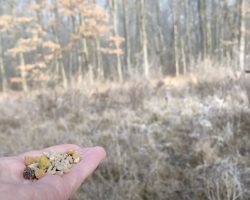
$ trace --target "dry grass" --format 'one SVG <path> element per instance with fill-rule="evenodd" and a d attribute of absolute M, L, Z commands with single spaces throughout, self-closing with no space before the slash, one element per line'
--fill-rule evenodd
<path fill-rule="evenodd" d="M 64 92 L 60 91 L 42 91 L 27 95 L 21 94 L 10 94 L 2 95 L 0 99 L 0 156 L 9 155 L 62 143 L 74 143 L 83 146 L 103 145 L 107 151 L 107 158 L 97 170 L 76 193 L 73 199 L 98 200 L 117 200 L 121 199 L 142 200 L 156 199 L 173 200 L 191 199 L 204 200 L 245 200 L 250 199 L 250 110 L 249 106 L 250 92 L 244 78 L 238 78 L 226 73 L 226 75 L 216 77 L 197 75 L 175 79 L 168 78 L 160 81 L 128 83 L 122 86 L 116 85 L 98 87 L 98 85 L 90 86 L 86 85 L 81 88 Z"/>

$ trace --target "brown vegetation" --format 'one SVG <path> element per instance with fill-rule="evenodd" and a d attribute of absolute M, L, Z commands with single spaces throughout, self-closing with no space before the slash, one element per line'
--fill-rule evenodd
<path fill-rule="evenodd" d="M 97 200 L 101 199 L 114 200 L 120 199 L 143 200 L 150 199 L 179 200 L 188 199 L 211 200 L 224 200 L 239 199 L 246 200 L 250 198 L 250 146 L 249 123 L 250 117 L 249 102 L 250 90 L 246 87 L 247 79 L 233 77 L 224 69 L 224 75 L 211 78 L 207 76 L 201 78 L 194 74 L 189 78 L 171 79 L 172 83 L 180 82 L 182 84 L 169 84 L 169 78 L 158 81 L 128 83 L 124 85 L 117 85 L 108 84 L 100 89 L 83 85 L 81 88 L 67 91 L 40 91 L 27 96 L 23 94 L 0 96 L 0 152 L 2 156 L 63 143 L 75 143 L 82 146 L 103 145 L 107 151 L 107 158 L 96 171 L 77 192 L 73 199 L 85 199 Z M 166 90 L 168 97 L 166 102 Z"/>

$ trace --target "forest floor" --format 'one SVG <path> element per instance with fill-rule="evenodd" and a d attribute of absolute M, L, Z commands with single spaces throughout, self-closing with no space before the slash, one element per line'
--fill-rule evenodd
<path fill-rule="evenodd" d="M 12 93 L 0 95 L 0 155 L 11 155 L 34 149 L 38 149 L 57 144 L 66 143 L 74 143 L 84 147 L 100 145 L 107 150 L 107 158 L 94 173 L 78 191 L 72 199 L 79 200 L 119 200 L 123 199 L 140 200 L 160 199 L 165 200 L 213 200 L 250 199 L 250 109 L 249 105 L 250 97 L 250 77 L 235 77 L 223 72 L 218 73 L 217 68 L 214 72 L 177 78 L 168 78 L 156 81 L 137 81 L 123 85 L 111 84 L 102 88 L 86 85 L 81 88 L 67 91 L 51 90 L 37 92 L 28 95 Z"/>

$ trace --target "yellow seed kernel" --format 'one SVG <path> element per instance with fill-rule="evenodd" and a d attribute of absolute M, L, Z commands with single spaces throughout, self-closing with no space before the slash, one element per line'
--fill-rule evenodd
<path fill-rule="evenodd" d="M 72 156 L 73 157 L 73 161 L 75 164 L 80 162 L 80 160 L 81 158 L 79 154 L 75 152 Z"/>
<path fill-rule="evenodd" d="M 74 164 L 76 164 L 80 162 L 80 157 L 78 157 L 74 159 Z"/>
<path fill-rule="evenodd" d="M 24 158 L 24 162 L 26 166 L 30 165 L 36 162 L 36 161 L 35 157 L 27 156 Z"/>
<path fill-rule="evenodd" d="M 37 179 L 39 179 L 45 176 L 45 171 L 41 169 L 39 169 L 35 171 L 35 175 Z"/>
<path fill-rule="evenodd" d="M 77 152 L 73 149 L 71 149 L 67 151 L 67 154 L 72 156 L 72 155 L 76 153 Z"/>
<path fill-rule="evenodd" d="M 44 155 L 42 155 L 39 159 L 38 165 L 39 169 L 44 169 L 42 170 L 48 169 L 51 165 L 51 163 L 49 159 Z"/>
<path fill-rule="evenodd" d="M 39 162 L 39 158 L 41 157 L 37 156 L 35 157 L 34 158 L 35 163 L 38 163 Z"/>
<path fill-rule="evenodd" d="M 80 157 L 80 155 L 76 152 L 72 155 L 73 159 Z"/>

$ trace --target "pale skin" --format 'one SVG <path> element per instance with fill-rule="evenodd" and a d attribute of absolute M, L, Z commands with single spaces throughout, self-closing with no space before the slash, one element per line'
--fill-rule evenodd
<path fill-rule="evenodd" d="M 105 151 L 102 147 L 82 148 L 78 146 L 71 144 L 61 145 L 55 146 L 40 150 L 27 152 L 16 156 L 8 157 L 4 157 L 0 158 L 0 195 L 1 199 L 14 200 L 14 199 L 31 200 L 35 199 L 38 200 L 66 200 L 70 198 L 88 176 L 96 169 L 100 162 L 104 159 L 106 155 Z M 78 164 L 74 165 L 70 172 L 62 176 L 54 175 L 48 175 L 36 181 L 24 180 L 22 173 L 25 167 L 24 162 L 24 156 L 36 156 L 40 155 L 44 152 L 48 151 L 65 152 L 71 149 L 74 149 L 81 155 L 82 159 Z"/>

